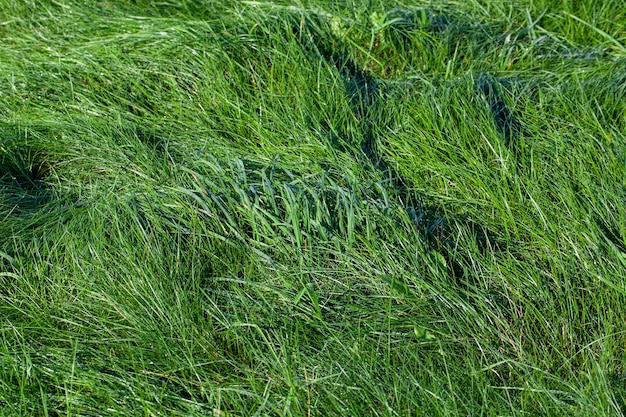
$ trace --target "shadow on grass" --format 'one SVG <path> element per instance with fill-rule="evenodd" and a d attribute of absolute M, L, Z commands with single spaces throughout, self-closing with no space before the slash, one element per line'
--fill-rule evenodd
<path fill-rule="evenodd" d="M 475 91 L 482 96 L 488 105 L 495 123 L 502 135 L 506 146 L 515 154 L 519 154 L 519 140 L 521 136 L 527 133 L 526 129 L 506 102 L 502 90 L 502 85 L 496 78 L 488 74 L 481 74 L 475 84 Z"/>
<path fill-rule="evenodd" d="M 607 245 L 611 246 L 626 256 L 626 240 L 618 228 L 609 224 L 609 222 L 605 221 L 598 217 L 595 217 L 594 221 L 605 239 Z"/>
<path fill-rule="evenodd" d="M 616 373 L 610 377 L 610 382 L 615 398 L 616 405 L 619 407 L 622 412 L 626 412 L 626 376 L 622 373 Z"/>
<path fill-rule="evenodd" d="M 412 38 L 414 33 L 420 31 L 435 35 L 443 35 L 455 22 L 453 17 L 437 11 L 424 9 L 404 8 L 396 8 L 388 11 L 385 17 L 386 26 L 384 32 L 396 49 L 405 53 L 411 50 Z"/>
<path fill-rule="evenodd" d="M 147 148 L 154 158 L 161 160 L 164 158 L 168 158 L 170 154 L 168 147 L 169 142 L 165 135 L 156 129 L 129 122 L 123 125 L 116 126 L 112 133 L 113 138 L 116 142 L 123 143 L 129 138 L 135 139 Z"/>
<path fill-rule="evenodd" d="M 292 27 L 303 48 L 308 52 L 312 60 L 321 60 L 335 68 L 342 80 L 345 94 L 350 100 L 353 112 L 359 123 L 361 136 L 360 155 L 352 149 L 353 155 L 380 173 L 392 186 L 390 192 L 408 213 L 414 223 L 416 230 L 429 247 L 443 254 L 447 262 L 449 275 L 457 280 L 465 280 L 466 276 L 463 265 L 468 263 L 459 253 L 456 237 L 459 226 L 472 235 L 476 247 L 483 254 L 488 250 L 503 249 L 504 245 L 497 240 L 493 231 L 468 219 L 443 214 L 426 202 L 424 197 L 416 194 L 410 182 L 388 164 L 381 151 L 381 136 L 377 133 L 394 127 L 396 120 L 385 108 L 385 103 L 394 91 L 394 85 L 376 77 L 353 58 L 348 47 L 339 40 L 334 40 L 325 26 L 326 22 L 311 18 L 294 20 Z M 496 120 L 508 143 L 512 143 L 524 128 L 506 105 L 492 79 L 485 78 L 481 82 L 479 88 L 485 95 Z M 411 30 L 445 31 L 450 18 L 419 10 L 394 9 L 390 14 L 391 24 L 400 34 Z M 338 151 L 346 152 L 346 147 L 340 139 L 333 137 L 330 142 Z"/>
<path fill-rule="evenodd" d="M 52 193 L 46 181 L 46 175 L 49 169 L 46 161 L 24 146 L 20 146 L 15 142 L 25 142 L 18 132 L 12 132 L 0 128 L 0 211 L 26 213 L 33 213 L 38 211 L 52 200 Z"/>

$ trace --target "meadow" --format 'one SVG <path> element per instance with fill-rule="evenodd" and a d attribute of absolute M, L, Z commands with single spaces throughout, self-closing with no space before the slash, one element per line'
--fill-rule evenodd
<path fill-rule="evenodd" d="M 207 1 L 193 0 L 0 0 L 0 416 L 623 416 L 626 412 L 626 8 L 619 0 L 414 0 Z"/>

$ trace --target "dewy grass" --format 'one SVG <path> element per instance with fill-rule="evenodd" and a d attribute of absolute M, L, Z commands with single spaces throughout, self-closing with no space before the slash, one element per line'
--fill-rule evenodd
<path fill-rule="evenodd" d="M 626 413 L 626 280 L 626 56 L 626 13 L 618 2 L 594 1 L 342 2 L 201 2 L 0 0 L 0 415 L 324 416 L 331 415 L 430 416 L 504 415 L 511 416 L 614 416 Z"/>

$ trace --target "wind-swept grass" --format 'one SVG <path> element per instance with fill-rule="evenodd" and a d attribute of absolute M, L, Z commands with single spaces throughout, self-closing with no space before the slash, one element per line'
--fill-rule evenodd
<path fill-rule="evenodd" d="M 333 2 L 201 2 L 0 0 L 0 415 L 294 416 L 333 415 L 428 416 L 616 416 L 626 412 L 626 209 L 626 11 L 616 2 L 605 1 Z"/>

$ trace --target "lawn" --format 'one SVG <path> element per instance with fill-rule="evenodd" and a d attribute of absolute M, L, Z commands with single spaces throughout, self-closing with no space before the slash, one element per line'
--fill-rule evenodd
<path fill-rule="evenodd" d="M 0 0 L 0 416 L 623 416 L 626 412 L 626 6 L 618 0 L 304 1 Z"/>

